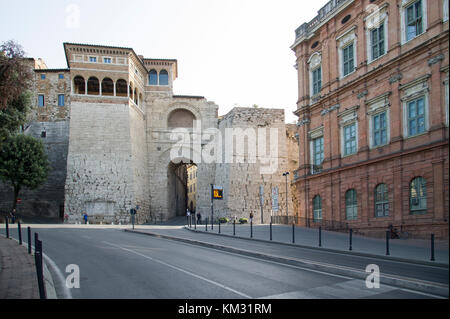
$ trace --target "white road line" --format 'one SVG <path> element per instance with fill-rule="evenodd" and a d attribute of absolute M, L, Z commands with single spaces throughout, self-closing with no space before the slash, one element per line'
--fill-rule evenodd
<path fill-rule="evenodd" d="M 171 268 L 179 271 L 196 278 L 207 282 L 217 286 L 241 296 L 248 299 L 252 299 L 252 297 L 244 293 L 238 291 L 222 284 L 211 280 L 180 268 L 176 266 L 174 266 L 165 262 L 145 255 L 137 252 L 133 250 L 129 249 L 104 241 L 102 242 L 109 245 L 110 245 L 135 254 L 150 260 L 164 265 Z"/>

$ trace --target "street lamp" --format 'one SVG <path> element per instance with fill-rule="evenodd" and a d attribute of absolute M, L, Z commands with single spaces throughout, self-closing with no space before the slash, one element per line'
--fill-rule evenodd
<path fill-rule="evenodd" d="M 287 177 L 286 178 L 286 210 L 287 220 L 288 218 L 288 178 L 289 172 L 285 172 L 284 174 L 283 172 L 283 176 Z"/>

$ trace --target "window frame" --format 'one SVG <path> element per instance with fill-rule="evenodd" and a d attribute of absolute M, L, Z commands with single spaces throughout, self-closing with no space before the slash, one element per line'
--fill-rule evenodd
<path fill-rule="evenodd" d="M 389 125 L 388 118 L 388 113 L 386 109 L 382 111 L 372 115 L 371 117 L 372 125 L 372 136 L 371 134 L 372 144 L 373 148 L 375 148 L 383 146 L 388 144 L 389 142 L 389 138 L 388 129 Z M 384 114 L 384 120 L 385 126 L 383 127 L 381 126 L 381 122 L 379 129 L 376 129 L 376 118 L 382 116 L 380 115 Z M 376 137 L 375 135 L 377 132 L 380 133 L 380 139 L 379 143 L 376 143 Z M 382 136 L 383 130 L 385 133 L 385 141 L 382 140 Z"/>
<path fill-rule="evenodd" d="M 355 49 L 354 42 L 350 43 L 348 45 L 341 49 L 342 51 L 342 71 L 343 77 L 346 77 L 354 72 L 355 72 L 355 55 L 354 53 Z M 350 64 L 350 60 L 352 63 L 352 69 L 350 72 L 350 65 L 348 65 L 348 71 L 346 74 L 345 69 L 345 67 L 346 63 Z M 350 53 L 350 51 L 352 55 L 351 60 L 349 56 L 350 54 L 348 54 L 348 61 L 346 61 L 346 57 L 345 53 L 347 49 L 348 51 L 346 52 Z M 351 46 L 352 50 L 348 50 Z"/>
<path fill-rule="evenodd" d="M 65 105 L 65 94 L 58 94 L 58 106 L 60 107 L 64 107 Z M 61 102 L 60 98 L 62 97 L 62 105 L 61 105 L 60 101 Z"/>
<path fill-rule="evenodd" d="M 390 204 L 389 206 L 389 190 L 388 186 L 384 183 L 380 183 L 375 187 L 374 192 L 374 216 L 377 218 L 389 217 Z M 378 199 L 379 191 L 380 186 L 384 188 L 382 192 L 383 194 L 383 198 L 382 199 Z M 377 208 L 380 204 L 382 207 L 382 215 L 378 214 L 378 211 L 379 212 Z M 387 211 L 386 208 L 386 204 L 387 206 Z"/>
<path fill-rule="evenodd" d="M 98 63 L 98 60 L 96 56 L 88 56 L 88 60 L 90 60 L 87 62 L 92 63 Z M 94 61 L 91 60 L 93 59 Z"/>
<path fill-rule="evenodd" d="M 428 130 L 427 125 L 427 120 L 428 120 L 426 112 L 426 98 L 424 94 L 423 96 L 417 97 L 413 99 L 408 100 L 406 103 L 406 120 L 405 124 L 407 128 L 407 137 L 414 137 L 419 136 L 425 133 L 427 133 Z M 411 118 L 410 115 L 410 105 L 414 102 L 415 104 L 416 112 L 415 117 Z M 417 124 L 420 117 L 423 117 L 423 131 L 419 132 Z M 410 124 L 412 120 L 416 120 L 416 133 L 412 134 L 411 133 L 411 128 Z M 421 101 L 419 100 L 423 100 L 423 114 L 418 114 L 418 101 Z"/>
<path fill-rule="evenodd" d="M 322 200 L 320 195 L 315 195 L 313 198 L 313 222 L 321 222 L 323 219 L 323 212 L 322 207 L 323 205 Z M 318 209 L 316 205 L 317 204 L 319 204 L 320 207 Z M 315 216 L 319 216 L 318 218 Z M 315 200 L 317 199 L 318 201 Z"/>
<path fill-rule="evenodd" d="M 320 65 L 310 72 L 312 72 L 312 96 L 314 96 L 320 94 L 322 87 L 322 69 L 321 65 Z M 317 84 L 317 88 L 316 90 L 316 86 Z"/>
<path fill-rule="evenodd" d="M 400 12 L 401 28 L 401 41 L 402 45 L 406 44 L 427 32 L 427 17 L 428 13 L 427 8 L 427 0 L 402 0 L 401 8 Z M 408 9 L 414 6 L 420 2 L 421 4 L 421 14 L 422 32 L 409 39 L 408 38 Z"/>
<path fill-rule="evenodd" d="M 353 188 L 348 190 L 345 193 L 345 206 L 346 220 L 357 220 L 358 218 L 358 206 L 357 193 L 356 189 Z M 348 200 L 348 196 L 349 194 L 353 194 L 353 202 L 349 206 Z M 349 214 L 350 209 L 352 210 L 352 214 Z"/>
<path fill-rule="evenodd" d="M 114 64 L 112 63 L 113 59 L 112 57 L 106 56 L 107 57 L 103 57 L 103 63 L 106 64 Z M 111 62 L 106 62 L 107 59 L 111 60 L 109 61 Z"/>
<path fill-rule="evenodd" d="M 47 79 L 46 78 L 46 74 L 45 73 L 41 73 L 40 75 L 40 79 L 43 80 Z"/>
<path fill-rule="evenodd" d="M 358 149 L 357 144 L 358 135 L 357 130 L 357 125 L 356 121 L 353 122 L 348 124 L 344 126 L 343 127 L 343 136 L 344 152 L 344 156 L 349 156 L 357 153 Z M 347 129 L 351 127 L 354 127 L 354 135 L 350 137 L 352 139 L 348 140 L 347 137 Z M 354 143 L 355 144 L 350 146 L 351 148 L 350 152 L 347 152 L 348 148 L 348 143 L 352 143 L 353 141 Z"/>
<path fill-rule="evenodd" d="M 427 200 L 427 187 L 426 185 L 427 183 L 425 178 L 421 176 L 417 176 L 412 179 L 409 185 L 409 214 L 412 215 L 423 215 L 427 214 L 428 207 Z M 417 196 L 418 200 L 418 205 L 414 205 L 413 202 L 412 189 L 413 191 L 413 183 L 417 181 L 422 181 L 424 182 L 417 186 L 419 186 L 424 187 L 420 189 L 423 191 L 418 193 L 422 193 L 422 196 Z M 416 209 L 413 209 L 412 206 L 422 206 L 421 201 L 425 203 L 424 207 L 420 207 Z M 417 187 L 415 187 L 415 189 L 417 193 Z"/>
<path fill-rule="evenodd" d="M 45 95 L 43 94 L 38 94 L 38 107 L 45 107 Z M 40 98 L 42 97 L 42 105 L 41 105 L 40 101 L 41 102 Z"/>
<path fill-rule="evenodd" d="M 339 75 L 341 80 L 350 75 L 356 72 L 358 64 L 357 47 L 357 40 L 356 31 L 358 27 L 354 26 L 349 29 L 336 38 L 338 44 L 339 66 L 338 65 L 339 71 Z M 348 48 L 351 45 L 353 45 L 353 70 L 347 74 L 344 75 L 344 49 Z"/>

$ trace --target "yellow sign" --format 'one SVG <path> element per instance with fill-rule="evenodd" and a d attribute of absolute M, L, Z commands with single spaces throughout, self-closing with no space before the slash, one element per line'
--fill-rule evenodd
<path fill-rule="evenodd" d="M 222 200 L 223 198 L 223 187 L 215 186 L 211 187 L 213 188 L 213 199 L 217 199 Z"/>

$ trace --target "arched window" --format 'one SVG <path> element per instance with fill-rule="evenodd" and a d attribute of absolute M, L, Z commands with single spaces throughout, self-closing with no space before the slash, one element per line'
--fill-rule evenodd
<path fill-rule="evenodd" d="M 357 195 L 356 190 L 352 189 L 351 189 L 346 192 L 345 196 L 346 212 L 346 219 L 349 220 L 356 220 L 357 218 Z"/>
<path fill-rule="evenodd" d="M 74 94 L 84 94 L 86 93 L 85 88 L 85 79 L 81 76 L 76 76 L 74 79 Z"/>
<path fill-rule="evenodd" d="M 167 85 L 169 84 L 169 80 L 168 73 L 167 71 L 163 69 L 163 70 L 160 71 L 159 78 L 159 85 Z"/>
<path fill-rule="evenodd" d="M 133 89 L 133 82 L 130 82 L 129 87 L 129 98 L 132 100 L 134 100 Z"/>
<path fill-rule="evenodd" d="M 158 85 L 158 78 L 157 71 L 153 69 L 151 71 L 150 69 L 149 76 L 149 85 Z"/>
<path fill-rule="evenodd" d="M 99 95 L 100 93 L 100 87 L 99 80 L 95 77 L 90 77 L 88 80 L 87 87 L 87 91 L 88 95 Z"/>
<path fill-rule="evenodd" d="M 389 205 L 388 192 L 388 188 L 386 184 L 380 184 L 376 186 L 375 191 L 375 216 L 378 217 L 382 217 L 389 216 Z"/>
<path fill-rule="evenodd" d="M 313 216 L 314 222 L 323 220 L 322 219 L 322 201 L 320 195 L 316 195 L 313 199 Z"/>
<path fill-rule="evenodd" d="M 422 177 L 416 177 L 411 181 L 410 186 L 410 214 L 426 214 L 427 208 L 426 180 Z"/>
<path fill-rule="evenodd" d="M 138 105 L 138 97 L 137 90 L 135 87 L 134 91 L 133 98 L 134 103 L 137 105 Z"/>
<path fill-rule="evenodd" d="M 128 95 L 127 86 L 128 88 L 126 80 L 120 79 L 116 82 L 116 96 L 125 97 L 129 96 Z"/>
<path fill-rule="evenodd" d="M 168 120 L 168 127 L 171 128 L 193 128 L 193 122 L 195 119 L 195 115 L 188 110 L 184 109 L 176 109 L 170 113 Z"/>
<path fill-rule="evenodd" d="M 114 84 L 111 78 L 104 78 L 102 81 L 102 95 L 109 96 L 113 96 L 114 94 Z"/>

